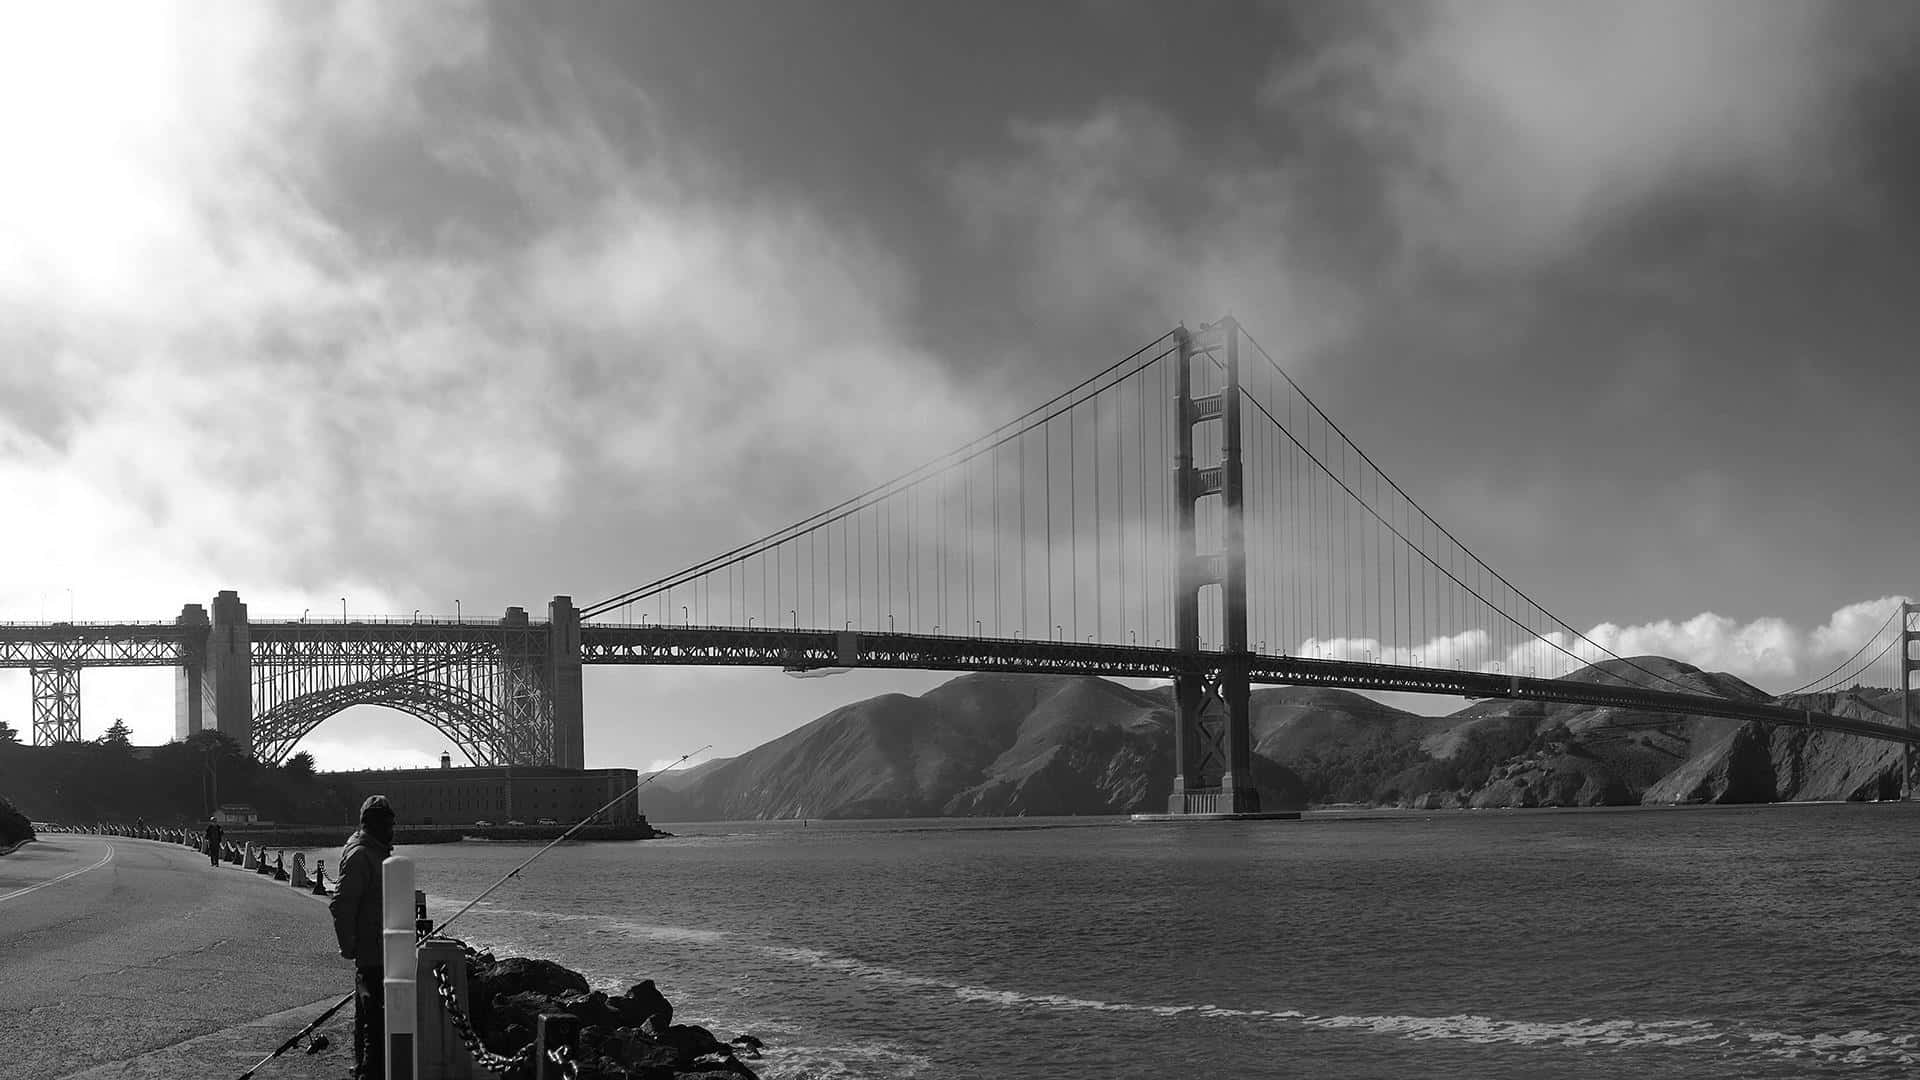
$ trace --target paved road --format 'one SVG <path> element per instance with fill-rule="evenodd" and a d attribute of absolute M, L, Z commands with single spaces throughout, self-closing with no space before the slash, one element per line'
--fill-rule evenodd
<path fill-rule="evenodd" d="M 189 848 L 135 839 L 55 834 L 0 859 L 0 1074 L 11 1080 L 53 1080 L 64 1077 L 233 1077 L 258 1060 L 351 988 L 351 967 L 337 956 L 323 900 L 267 878 L 230 867 L 215 868 Z M 333 1049 L 314 1058 L 295 1051 L 260 1072 L 260 1079 L 345 1075 L 351 1005 L 326 1026 Z"/>

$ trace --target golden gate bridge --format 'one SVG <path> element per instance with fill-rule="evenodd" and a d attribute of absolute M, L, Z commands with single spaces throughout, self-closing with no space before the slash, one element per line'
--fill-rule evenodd
<path fill-rule="evenodd" d="M 1172 680 L 1176 707 L 1173 813 L 1251 813 L 1260 810 L 1248 729 L 1248 687 L 1267 683 L 1521 699 L 1802 726 L 1906 744 L 1910 791 L 1916 733 L 1910 687 L 1920 609 L 1902 602 L 1851 658 L 1793 695 L 1890 686 L 1905 691 L 1903 714 L 1880 721 L 1712 693 L 1619 655 L 1546 609 L 1467 547 L 1371 459 L 1242 326 L 1230 317 L 1191 331 L 1178 326 L 1039 406 L 969 443 L 787 527 L 581 608 L 556 595 L 543 621 L 513 607 L 501 619 L 251 620 L 233 592 L 162 623 L 20 623 L 0 625 L 0 665 L 33 669 L 35 743 L 79 739 L 78 670 L 89 665 L 170 665 L 179 670 L 178 733 L 218 728 L 265 760 L 282 761 L 314 726 L 350 704 L 381 704 L 414 714 L 444 732 L 475 764 L 584 764 L 582 667 L 608 664 L 765 665 L 807 675 L 854 668 L 1045 672 Z"/>

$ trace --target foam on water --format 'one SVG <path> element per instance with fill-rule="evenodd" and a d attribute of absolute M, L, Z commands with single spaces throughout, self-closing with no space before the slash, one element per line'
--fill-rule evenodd
<path fill-rule="evenodd" d="M 964 1002 L 1014 1009 L 1041 1009 L 1250 1021 L 1402 1038 L 1549 1048 L 1695 1048 L 1845 1064 L 1879 1063 L 1908 1065 L 1920 1063 L 1920 1034 L 1891 1034 L 1867 1030 L 1802 1034 L 1683 1019 L 1582 1018 L 1564 1021 L 1515 1020 L 1479 1015 L 1322 1014 L 1290 1008 L 1258 1009 L 1203 1003 L 1162 1004 L 1113 1001 L 970 985 L 818 949 L 731 940 L 726 932 L 693 927 L 651 924 L 594 914 L 499 908 L 475 912 L 525 926 L 527 922 L 595 924 L 637 941 L 728 948 L 886 986 L 950 995 Z M 904 1047 L 881 1044 L 827 1045 L 809 1043 L 805 1030 L 769 1019 L 710 1015 L 714 1026 L 770 1034 L 769 1075 L 788 1080 L 822 1080 L 869 1075 L 881 1068 L 889 1075 L 915 1076 L 932 1066 L 926 1058 Z M 612 985 L 630 977 L 630 972 L 590 969 L 582 972 L 595 984 Z M 517 937 L 498 940 L 503 947 L 518 946 Z"/>
<path fill-rule="evenodd" d="M 690 927 L 644 923 L 615 917 L 585 913 L 496 908 L 486 910 L 476 907 L 474 913 L 495 917 L 554 923 L 577 923 L 596 924 L 639 940 L 684 944 L 714 944 L 727 937 L 723 931 Z"/>
<path fill-rule="evenodd" d="M 1860 1029 L 1843 1033 L 1798 1034 L 1694 1020 L 1579 1019 L 1567 1021 L 1512 1020 L 1469 1014 L 1440 1016 L 1319 1014 L 1293 1009 L 1250 1009 L 1207 1004 L 1154 1004 L 1111 1001 L 974 986 L 904 971 L 889 966 L 811 949 L 759 945 L 757 953 L 890 986 L 950 993 L 960 1000 L 1009 1008 L 1144 1014 L 1167 1018 L 1188 1016 L 1286 1024 L 1329 1030 L 1353 1031 L 1418 1040 L 1444 1040 L 1550 1048 L 1705 1048 L 1725 1052 L 1751 1051 L 1772 1058 L 1821 1060 L 1832 1063 L 1920 1064 L 1920 1034 L 1890 1034 Z"/>

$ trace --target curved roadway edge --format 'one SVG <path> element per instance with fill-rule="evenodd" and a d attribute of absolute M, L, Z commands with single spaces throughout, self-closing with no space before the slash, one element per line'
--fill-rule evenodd
<path fill-rule="evenodd" d="M 338 957 L 322 898 L 229 866 L 215 868 L 190 848 L 130 838 L 51 834 L 0 862 L 0 1074 L 23 1079 L 237 1077 L 351 989 L 351 967 Z M 260 1080 L 345 1075 L 350 1041 L 350 1006 L 321 1028 L 332 1045 L 317 1056 L 294 1050 L 260 1071 Z"/>

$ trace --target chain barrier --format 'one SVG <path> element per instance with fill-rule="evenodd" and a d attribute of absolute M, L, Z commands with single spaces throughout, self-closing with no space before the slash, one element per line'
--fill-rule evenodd
<path fill-rule="evenodd" d="M 572 1058 L 572 1047 L 564 1046 L 555 1047 L 547 1052 L 547 1058 L 560 1068 L 562 1077 L 566 1080 L 579 1080 L 579 1063 Z"/>
<path fill-rule="evenodd" d="M 289 882 L 293 888 L 320 896 L 331 895 L 326 885 L 325 860 L 319 860 L 310 878 L 305 875 L 303 854 L 295 852 L 293 865 L 289 868 L 286 849 L 278 849 L 270 863 L 266 846 L 249 841 L 243 846 L 225 840 L 216 847 L 221 861 L 282 882 Z M 36 827 L 39 832 L 81 835 L 117 836 L 177 844 L 205 855 L 214 855 L 214 849 L 202 833 L 196 830 L 161 826 L 125 825 L 114 823 L 46 823 Z"/>
<path fill-rule="evenodd" d="M 436 984 L 436 992 L 465 1047 L 472 1056 L 476 1065 L 493 1073 L 504 1073 L 530 1063 L 532 1059 L 532 1046 L 525 1047 L 517 1055 L 509 1056 L 497 1054 L 486 1047 L 472 1025 L 470 1018 L 460 1006 L 448 978 L 445 964 L 439 964 L 432 969 Z"/>

